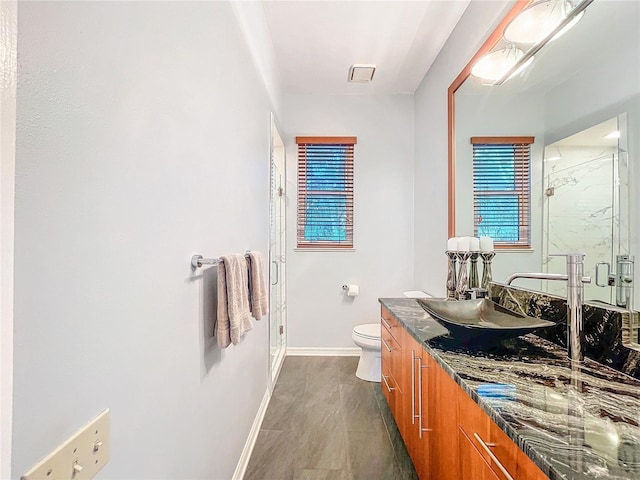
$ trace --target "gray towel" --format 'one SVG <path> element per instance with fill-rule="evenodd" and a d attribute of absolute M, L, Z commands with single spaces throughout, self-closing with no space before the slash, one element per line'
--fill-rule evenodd
<path fill-rule="evenodd" d="M 232 254 L 227 256 L 223 256 L 218 264 L 218 297 L 217 342 L 220 348 L 226 348 L 231 342 L 235 345 L 239 343 L 245 333 L 252 329 L 250 317 L 247 262 L 243 254 Z"/>
<path fill-rule="evenodd" d="M 263 257 L 262 252 L 252 251 L 248 253 L 249 261 L 250 306 L 252 315 L 256 320 L 260 320 L 262 316 L 268 314 L 268 297 L 264 274 L 264 266 Z"/>

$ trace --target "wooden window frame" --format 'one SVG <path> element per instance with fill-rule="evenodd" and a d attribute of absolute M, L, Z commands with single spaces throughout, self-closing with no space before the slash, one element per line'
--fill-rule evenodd
<path fill-rule="evenodd" d="M 506 191 L 503 193 L 516 194 L 518 199 L 518 205 L 519 219 L 526 219 L 525 223 L 519 220 L 518 230 L 519 238 L 526 238 L 516 242 L 502 241 L 494 239 L 495 249 L 531 249 L 531 146 L 536 138 L 532 136 L 486 136 L 484 137 L 471 137 L 470 142 L 473 146 L 480 145 L 509 145 L 516 148 L 520 147 L 523 152 L 526 147 L 526 163 L 516 161 L 514 174 L 516 186 L 519 180 L 520 186 L 512 191 Z M 475 178 L 473 184 L 474 235 L 477 235 L 478 223 L 477 214 L 477 200 L 479 196 L 476 190 Z M 476 163 L 474 150 L 473 159 L 474 176 Z M 526 181 L 526 185 L 522 184 Z"/>
<path fill-rule="evenodd" d="M 353 249 L 353 239 L 354 181 L 354 152 L 358 137 L 350 136 L 297 136 L 296 141 L 298 152 L 297 192 L 296 245 L 297 249 L 314 250 L 337 249 L 335 250 Z M 310 241 L 305 239 L 307 190 L 306 185 L 306 145 L 337 145 L 350 147 L 345 158 L 345 165 L 347 174 L 350 178 L 345 191 L 347 212 L 346 233 L 346 241 Z"/>

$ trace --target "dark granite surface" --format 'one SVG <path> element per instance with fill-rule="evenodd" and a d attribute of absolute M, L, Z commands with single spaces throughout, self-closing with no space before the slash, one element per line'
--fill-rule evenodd
<path fill-rule="evenodd" d="M 443 368 L 552 480 L 559 479 L 579 480 L 592 479 L 640 479 L 640 381 L 590 359 L 580 366 L 573 367 L 566 357 L 566 350 L 556 344 L 532 334 L 492 347 L 490 351 L 462 349 L 448 336 L 448 331 L 428 315 L 414 299 L 399 298 L 379 300 Z M 498 384 L 491 396 L 478 395 L 486 390 Z"/>
<path fill-rule="evenodd" d="M 603 303 L 587 303 L 583 307 L 583 320 L 585 339 L 584 353 L 590 358 L 636 378 L 640 379 L 640 345 L 638 345 L 638 312 L 633 312 Z M 566 346 L 566 298 L 497 283 L 491 283 L 489 289 L 491 298 L 497 303 L 525 315 L 555 322 L 557 326 L 539 331 L 537 335 L 561 346 Z"/>

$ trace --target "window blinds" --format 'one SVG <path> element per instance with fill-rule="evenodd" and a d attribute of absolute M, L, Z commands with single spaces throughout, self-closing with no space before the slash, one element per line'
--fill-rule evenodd
<path fill-rule="evenodd" d="M 353 248 L 353 214 L 354 147 L 357 137 L 297 137 L 298 151 L 298 197 L 297 220 L 297 248 Z"/>
<path fill-rule="evenodd" d="M 534 137 L 472 137 L 473 151 L 474 236 L 488 236 L 493 238 L 497 247 L 530 248 L 530 144 L 534 142 Z"/>

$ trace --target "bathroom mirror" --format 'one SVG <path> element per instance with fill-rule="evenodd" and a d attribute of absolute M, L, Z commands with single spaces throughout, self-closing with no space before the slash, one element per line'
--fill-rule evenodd
<path fill-rule="evenodd" d="M 588 227 L 565 228 L 563 216 L 545 210 L 556 198 L 545 196 L 547 175 L 557 182 L 550 165 L 544 170 L 545 148 L 555 146 L 564 139 L 612 119 L 618 122 L 622 137 L 616 165 L 622 159 L 629 168 L 616 167 L 611 173 L 610 186 L 623 186 L 612 195 L 617 195 L 617 220 L 607 224 L 610 234 L 605 241 L 610 251 L 595 259 L 595 251 L 586 251 L 585 265 L 592 271 L 597 261 L 610 261 L 619 252 L 633 253 L 638 247 L 630 243 L 629 227 L 633 217 L 638 215 L 635 198 L 630 198 L 629 171 L 639 173 L 632 167 L 639 153 L 640 109 L 640 2 L 619 0 L 596 0 L 587 7 L 584 15 L 572 29 L 549 43 L 535 55 L 533 63 L 520 73 L 501 85 L 487 86 L 468 74 L 469 68 L 464 69 L 449 90 L 450 123 L 449 236 L 473 235 L 472 146 L 469 139 L 474 136 L 534 136 L 535 140 L 531 147 L 531 248 L 498 252 L 494 261 L 494 279 L 500 281 L 515 271 L 564 271 L 564 265 L 548 262 L 548 254 L 563 251 L 564 247 L 575 243 Z M 566 288 L 561 282 L 552 286 L 536 281 L 523 281 L 518 285 L 559 294 Z M 579 188 L 585 199 L 602 179 L 596 176 L 582 175 Z M 598 289 L 589 287 L 586 297 L 611 302 L 611 288 Z M 490 37 L 498 46 L 505 20 Z M 552 242 L 548 235 L 562 235 L 563 242 Z M 576 167 L 576 175 L 582 168 Z"/>

